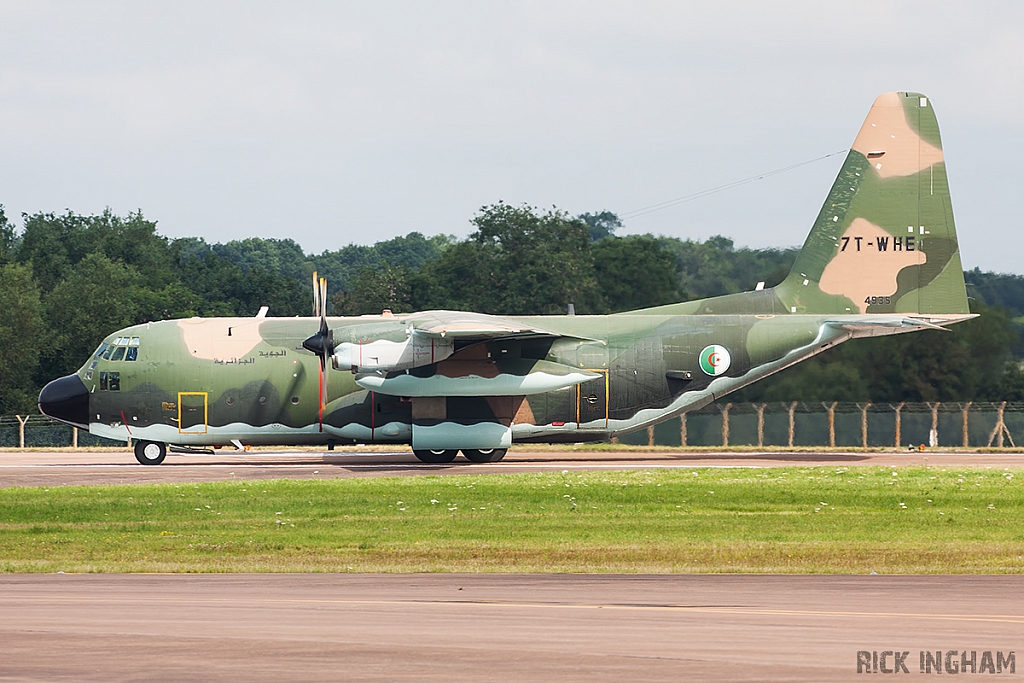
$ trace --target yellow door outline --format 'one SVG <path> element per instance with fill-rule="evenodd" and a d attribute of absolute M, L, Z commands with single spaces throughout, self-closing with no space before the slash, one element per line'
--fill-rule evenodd
<path fill-rule="evenodd" d="M 610 377 L 609 370 L 605 368 L 595 369 L 586 368 L 585 371 L 604 374 L 605 384 L 605 397 L 604 426 L 588 427 L 585 429 L 596 429 L 607 428 L 609 416 L 610 386 Z M 582 385 L 584 382 L 577 385 L 576 417 L 577 429 L 584 429 L 581 425 L 581 415 Z"/>
<path fill-rule="evenodd" d="M 179 433 L 184 434 L 206 434 L 208 430 L 208 392 L 178 392 L 178 419 Z M 182 428 L 182 396 L 203 396 L 203 413 L 202 432 L 195 428 L 200 425 L 194 425 L 186 428 Z"/>

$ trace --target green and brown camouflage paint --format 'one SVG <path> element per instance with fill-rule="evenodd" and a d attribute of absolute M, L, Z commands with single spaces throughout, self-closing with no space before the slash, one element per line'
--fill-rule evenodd
<path fill-rule="evenodd" d="M 509 441 L 548 442 L 599 440 L 633 431 L 688 411 L 853 337 L 893 334 L 953 323 L 970 317 L 937 122 L 929 99 L 918 93 L 885 93 L 875 101 L 788 277 L 777 287 L 607 316 L 495 317 L 446 311 L 327 319 L 336 342 L 405 341 L 411 333 L 455 334 L 455 353 L 439 362 L 372 377 L 378 392 L 357 385 L 365 373 L 329 369 L 321 424 L 319 358 L 301 346 L 319 328 L 319 318 L 224 318 L 163 321 L 127 328 L 108 337 L 139 337 L 137 361 L 92 359 L 77 373 L 89 391 L 89 431 L 116 439 L 134 438 L 183 445 L 372 443 L 420 443 L 420 447 L 475 448 L 507 446 Z M 571 385 L 524 395 L 481 396 L 480 382 L 519 387 L 535 371 L 553 382 L 577 372 Z M 460 380 L 473 380 L 472 395 L 394 395 L 382 391 L 388 385 L 411 386 L 403 376 L 451 394 Z M 698 354 L 714 344 L 723 348 L 730 361 L 726 370 L 713 376 L 701 369 Z M 99 373 L 118 373 L 120 390 L 100 389 Z"/>

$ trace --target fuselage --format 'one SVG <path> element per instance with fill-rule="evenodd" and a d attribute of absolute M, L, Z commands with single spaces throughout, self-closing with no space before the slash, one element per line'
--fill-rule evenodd
<path fill-rule="evenodd" d="M 118 440 L 141 439 L 190 446 L 242 444 L 275 445 L 412 442 L 414 423 L 480 429 L 492 424 L 508 428 L 514 441 L 549 442 L 600 440 L 633 431 L 697 407 L 818 352 L 850 336 L 848 332 L 828 325 L 824 316 L 796 315 L 630 315 L 510 318 L 557 332 L 558 337 L 516 338 L 458 344 L 453 355 L 420 371 L 405 371 L 409 378 L 425 386 L 477 383 L 471 395 L 412 396 L 369 390 L 357 384 L 360 374 L 328 367 L 321 377 L 320 359 L 301 345 L 320 325 L 317 318 L 198 318 L 155 322 L 130 327 L 109 335 L 75 376 L 62 379 L 68 387 L 76 376 L 87 397 L 74 415 L 47 408 L 41 396 L 41 407 L 47 414 L 88 428 L 91 433 Z M 569 386 L 522 395 L 482 394 L 479 385 L 499 387 L 502 376 L 526 373 L 547 363 L 587 372 L 588 379 Z M 336 338 L 358 343 L 370 329 L 375 339 L 399 340 L 409 335 L 402 315 L 327 319 Z"/>

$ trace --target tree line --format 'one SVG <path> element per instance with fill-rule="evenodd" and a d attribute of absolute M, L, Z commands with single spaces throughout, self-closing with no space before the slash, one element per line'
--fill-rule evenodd
<path fill-rule="evenodd" d="M 199 237 L 168 239 L 140 211 L 119 217 L 109 210 L 97 215 L 25 213 L 20 231 L 0 212 L 0 414 L 32 410 L 42 383 L 77 369 L 104 336 L 121 327 L 153 320 L 195 316 L 251 316 L 266 304 L 277 317 L 311 314 L 310 277 L 314 269 L 330 280 L 332 314 L 354 315 L 434 309 L 460 309 L 496 314 L 562 314 L 571 302 L 579 314 L 609 313 L 753 289 L 760 280 L 772 287 L 786 276 L 798 249 L 741 249 L 721 235 L 702 241 L 647 235 L 616 235 L 622 222 L 610 211 L 573 216 L 564 212 L 500 203 L 482 208 L 472 220 L 473 231 L 465 240 L 445 235 L 427 237 L 417 232 L 376 243 L 307 255 L 294 240 L 253 238 L 212 244 Z M 850 342 L 742 391 L 737 400 L 1024 400 L 1024 379 L 1016 357 L 1022 354 L 1021 325 L 1024 320 L 1024 277 L 973 271 L 966 273 L 973 305 L 983 316 L 944 332 L 925 332 L 898 337 Z"/>

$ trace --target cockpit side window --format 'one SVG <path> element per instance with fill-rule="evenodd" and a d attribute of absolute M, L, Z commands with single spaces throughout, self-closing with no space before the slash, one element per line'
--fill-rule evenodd
<path fill-rule="evenodd" d="M 137 346 L 128 346 L 125 356 L 125 361 L 136 361 L 138 356 L 138 352 L 139 350 Z"/>
<path fill-rule="evenodd" d="M 101 343 L 95 352 L 93 357 L 99 357 L 108 347 L 108 343 Z"/>

